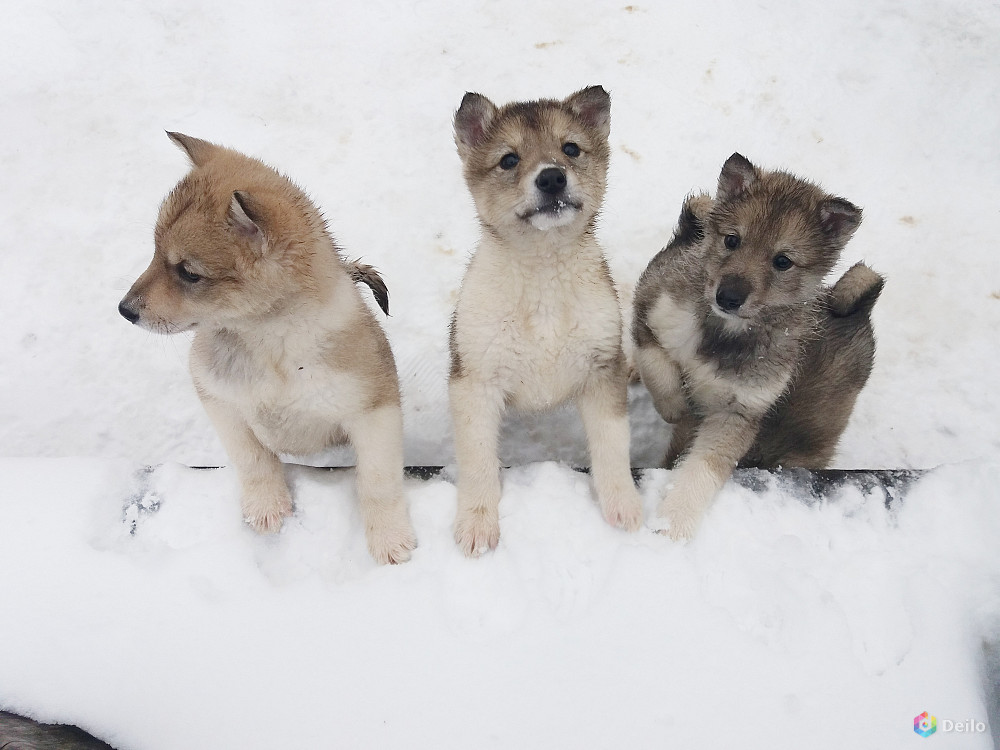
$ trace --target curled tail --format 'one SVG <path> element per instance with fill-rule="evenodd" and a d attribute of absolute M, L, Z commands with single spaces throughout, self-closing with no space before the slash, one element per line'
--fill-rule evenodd
<path fill-rule="evenodd" d="M 388 317 L 389 311 L 389 294 L 386 286 L 379 273 L 372 266 L 361 263 L 358 259 L 346 263 L 348 272 L 355 283 L 362 282 L 371 289 L 379 306 Z"/>
<path fill-rule="evenodd" d="M 848 317 L 860 313 L 867 318 L 879 297 L 885 282 L 883 277 L 862 263 L 858 263 L 848 269 L 829 291 L 829 304 L 831 312 L 837 317 Z"/>

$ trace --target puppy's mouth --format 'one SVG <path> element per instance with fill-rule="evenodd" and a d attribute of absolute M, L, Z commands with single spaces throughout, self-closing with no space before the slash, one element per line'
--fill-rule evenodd
<path fill-rule="evenodd" d="M 724 309 L 717 304 L 713 299 L 709 305 L 713 313 L 725 320 L 735 321 L 736 320 L 750 320 L 752 316 L 748 315 L 743 309 L 729 310 Z"/>
<path fill-rule="evenodd" d="M 135 326 L 152 333 L 163 335 L 171 335 L 195 330 L 198 326 L 197 322 L 178 323 L 160 318 L 149 318 L 142 316 L 133 322 Z"/>
<path fill-rule="evenodd" d="M 173 335 L 179 333 L 183 333 L 195 330 L 197 327 L 197 323 L 179 324 L 166 321 L 156 321 L 145 325 L 140 324 L 140 326 L 151 332 L 163 335 Z"/>
<path fill-rule="evenodd" d="M 582 210 L 583 206 L 582 202 L 565 198 L 555 198 L 539 205 L 533 207 L 518 215 L 521 220 L 526 221 L 531 221 L 534 217 L 556 218 L 563 218 L 565 215 Z"/>
<path fill-rule="evenodd" d="M 724 324 L 726 328 L 735 331 L 744 330 L 755 322 L 758 311 L 757 306 L 745 304 L 733 309 L 728 309 L 720 305 L 716 299 L 714 293 L 706 294 L 709 309 L 712 316 Z"/>
<path fill-rule="evenodd" d="M 709 304 L 710 311 L 709 316 L 716 321 L 715 325 L 721 327 L 721 330 L 731 335 L 737 336 L 745 334 L 755 327 L 753 318 L 740 311 L 726 311 L 713 302 Z"/>

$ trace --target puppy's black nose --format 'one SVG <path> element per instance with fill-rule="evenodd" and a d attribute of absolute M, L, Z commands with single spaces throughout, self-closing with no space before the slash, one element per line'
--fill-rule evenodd
<path fill-rule="evenodd" d="M 540 172 L 535 181 L 536 187 L 541 191 L 545 193 L 554 195 L 564 190 L 566 186 L 567 182 L 565 174 L 561 169 L 554 167 L 549 167 Z"/>
<path fill-rule="evenodd" d="M 734 312 L 740 308 L 746 301 L 752 290 L 751 286 L 747 280 L 741 276 L 727 275 L 722 278 L 716 291 L 716 302 L 723 311 Z"/>
<path fill-rule="evenodd" d="M 128 321 L 133 324 L 137 322 L 140 316 L 138 312 L 128 307 L 124 301 L 119 304 L 118 309 L 119 313 Z"/>

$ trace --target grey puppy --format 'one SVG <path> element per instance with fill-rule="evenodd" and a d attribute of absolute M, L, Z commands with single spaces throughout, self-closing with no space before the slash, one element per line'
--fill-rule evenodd
<path fill-rule="evenodd" d="M 829 461 L 873 365 L 875 343 L 869 315 L 885 283 L 881 276 L 862 264 L 853 265 L 832 288 L 822 284 L 861 221 L 862 209 L 790 174 L 760 170 L 739 154 L 733 154 L 722 168 L 715 200 L 702 194 L 686 199 L 672 242 L 651 261 L 636 286 L 633 328 L 636 366 L 662 418 L 676 425 L 666 463 L 675 465 L 671 483 L 656 513 L 673 539 L 691 538 L 704 512 L 736 466 L 823 468 Z"/>

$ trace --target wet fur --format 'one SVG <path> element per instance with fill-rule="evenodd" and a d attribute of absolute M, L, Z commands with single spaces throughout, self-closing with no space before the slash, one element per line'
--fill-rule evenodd
<path fill-rule="evenodd" d="M 601 87 L 590 87 L 561 100 L 519 102 L 498 107 L 480 94 L 467 94 L 455 116 L 456 144 L 482 226 L 482 238 L 464 278 L 449 335 L 451 359 L 449 387 L 458 466 L 458 510 L 454 531 L 456 541 L 466 555 L 477 555 L 498 545 L 500 484 L 497 445 L 502 414 L 509 406 L 537 412 L 573 399 L 580 411 L 589 445 L 595 485 L 601 509 L 609 523 L 634 531 L 641 523 L 641 504 L 629 471 L 626 370 L 621 344 L 622 325 L 618 300 L 607 264 L 594 236 L 595 219 L 603 199 L 609 156 L 610 98 Z M 539 188 L 542 170 L 559 169 L 567 184 L 558 195 Z M 500 163 L 507 153 L 520 157 L 515 168 L 504 169 Z M 579 155 L 564 153 L 567 142 L 579 145 Z"/>
<path fill-rule="evenodd" d="M 357 455 L 357 483 L 369 550 L 379 563 L 406 561 L 416 544 L 402 491 L 402 422 L 398 381 L 392 353 L 383 331 L 354 284 L 359 280 L 371 287 L 382 309 L 388 310 L 388 292 L 372 267 L 343 261 L 318 210 L 296 185 L 267 166 L 238 152 L 173 132 L 169 137 L 189 155 L 193 168 L 164 200 L 156 226 L 154 258 L 118 307 L 130 321 L 162 334 L 194 330 L 190 367 L 196 389 L 241 479 L 243 516 L 259 532 L 277 532 L 293 507 L 278 453 L 308 455 L 350 441 Z"/>
<path fill-rule="evenodd" d="M 790 174 L 761 171 L 737 153 L 724 166 L 715 200 L 700 194 L 686 200 L 672 242 L 652 260 L 636 286 L 632 331 L 637 369 L 662 417 L 675 425 L 666 463 L 674 466 L 673 481 L 657 512 L 672 538 L 690 538 L 711 500 L 736 465 L 765 467 L 786 466 L 821 468 L 829 462 L 873 364 L 875 345 L 869 314 L 882 289 L 883 279 L 861 263 L 854 266 L 830 289 L 822 283 L 861 220 L 861 210 Z M 733 313 L 720 308 L 719 289 L 726 285 L 748 292 L 745 302 Z M 783 272 L 774 266 L 775 257 L 784 252 L 795 264 Z M 736 250 L 724 246 L 728 233 L 741 237 Z"/>

